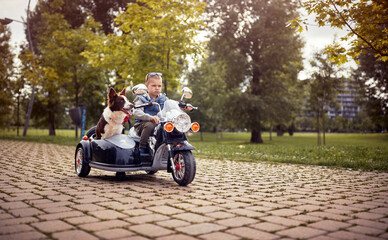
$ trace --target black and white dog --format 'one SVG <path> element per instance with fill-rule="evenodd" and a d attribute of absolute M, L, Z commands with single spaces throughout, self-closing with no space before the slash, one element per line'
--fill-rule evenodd
<path fill-rule="evenodd" d="M 126 97 L 126 88 L 123 89 L 119 94 L 111 87 L 107 96 L 107 101 L 108 105 L 105 109 L 97 125 L 96 130 L 96 139 L 103 139 L 108 138 L 114 135 L 121 134 L 123 129 L 123 122 L 127 115 L 130 114 L 130 110 L 135 106 L 131 103 L 130 103 Z"/>

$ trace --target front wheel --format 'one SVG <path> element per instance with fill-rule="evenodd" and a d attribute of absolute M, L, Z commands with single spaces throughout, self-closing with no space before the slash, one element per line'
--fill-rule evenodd
<path fill-rule="evenodd" d="M 89 165 L 86 161 L 85 153 L 83 148 L 82 146 L 78 146 L 76 151 L 75 158 L 75 170 L 76 174 L 80 177 L 86 177 L 89 173 L 91 169 Z"/>
<path fill-rule="evenodd" d="M 193 155 L 191 151 L 178 151 L 180 152 L 175 152 L 173 158 L 173 162 L 176 170 L 172 170 L 172 175 L 176 183 L 177 183 L 181 186 L 185 186 L 191 183 L 193 180 L 195 176 L 196 170 L 196 163 Z"/>

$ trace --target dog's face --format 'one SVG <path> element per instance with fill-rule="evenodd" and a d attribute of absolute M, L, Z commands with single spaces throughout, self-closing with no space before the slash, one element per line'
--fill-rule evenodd
<path fill-rule="evenodd" d="M 113 111 L 122 111 L 127 114 L 131 114 L 130 113 L 129 111 L 135 106 L 131 103 L 130 103 L 126 97 L 126 88 L 124 88 L 118 95 L 117 92 L 112 88 L 110 88 L 108 95 L 108 104 L 109 108 Z"/>

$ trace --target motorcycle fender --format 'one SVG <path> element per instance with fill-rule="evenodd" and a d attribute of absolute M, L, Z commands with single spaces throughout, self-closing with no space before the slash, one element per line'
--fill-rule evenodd
<path fill-rule="evenodd" d="M 90 162 L 92 158 L 91 144 L 90 143 L 88 140 L 82 140 L 77 146 L 77 150 L 79 146 L 82 146 L 83 149 L 86 157 L 86 162 L 90 163 Z"/>
<path fill-rule="evenodd" d="M 174 144 L 176 145 L 173 145 L 171 149 L 173 152 L 180 151 L 195 150 L 195 147 L 190 144 L 189 142 L 185 141 L 185 142 Z"/>
<path fill-rule="evenodd" d="M 184 142 L 173 145 L 172 144 L 171 151 L 172 153 L 182 151 L 188 151 L 195 150 L 195 147 L 191 145 L 188 141 L 184 141 Z M 169 172 L 173 171 L 171 169 L 171 163 L 172 162 L 168 161 L 167 168 L 167 172 L 171 173 Z M 169 156 L 172 157 L 174 156 Z"/>

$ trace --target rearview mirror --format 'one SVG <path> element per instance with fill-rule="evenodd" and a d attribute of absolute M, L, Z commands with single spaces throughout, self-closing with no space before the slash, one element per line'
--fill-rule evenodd
<path fill-rule="evenodd" d="M 137 84 L 139 85 L 135 85 L 132 89 L 132 93 L 136 95 L 144 95 L 148 93 L 147 87 L 143 84 Z"/>
<path fill-rule="evenodd" d="M 189 87 L 184 87 L 182 90 L 182 99 L 181 99 L 182 101 L 184 97 L 185 98 L 190 99 L 192 97 L 192 93 L 191 89 L 187 88 Z"/>

